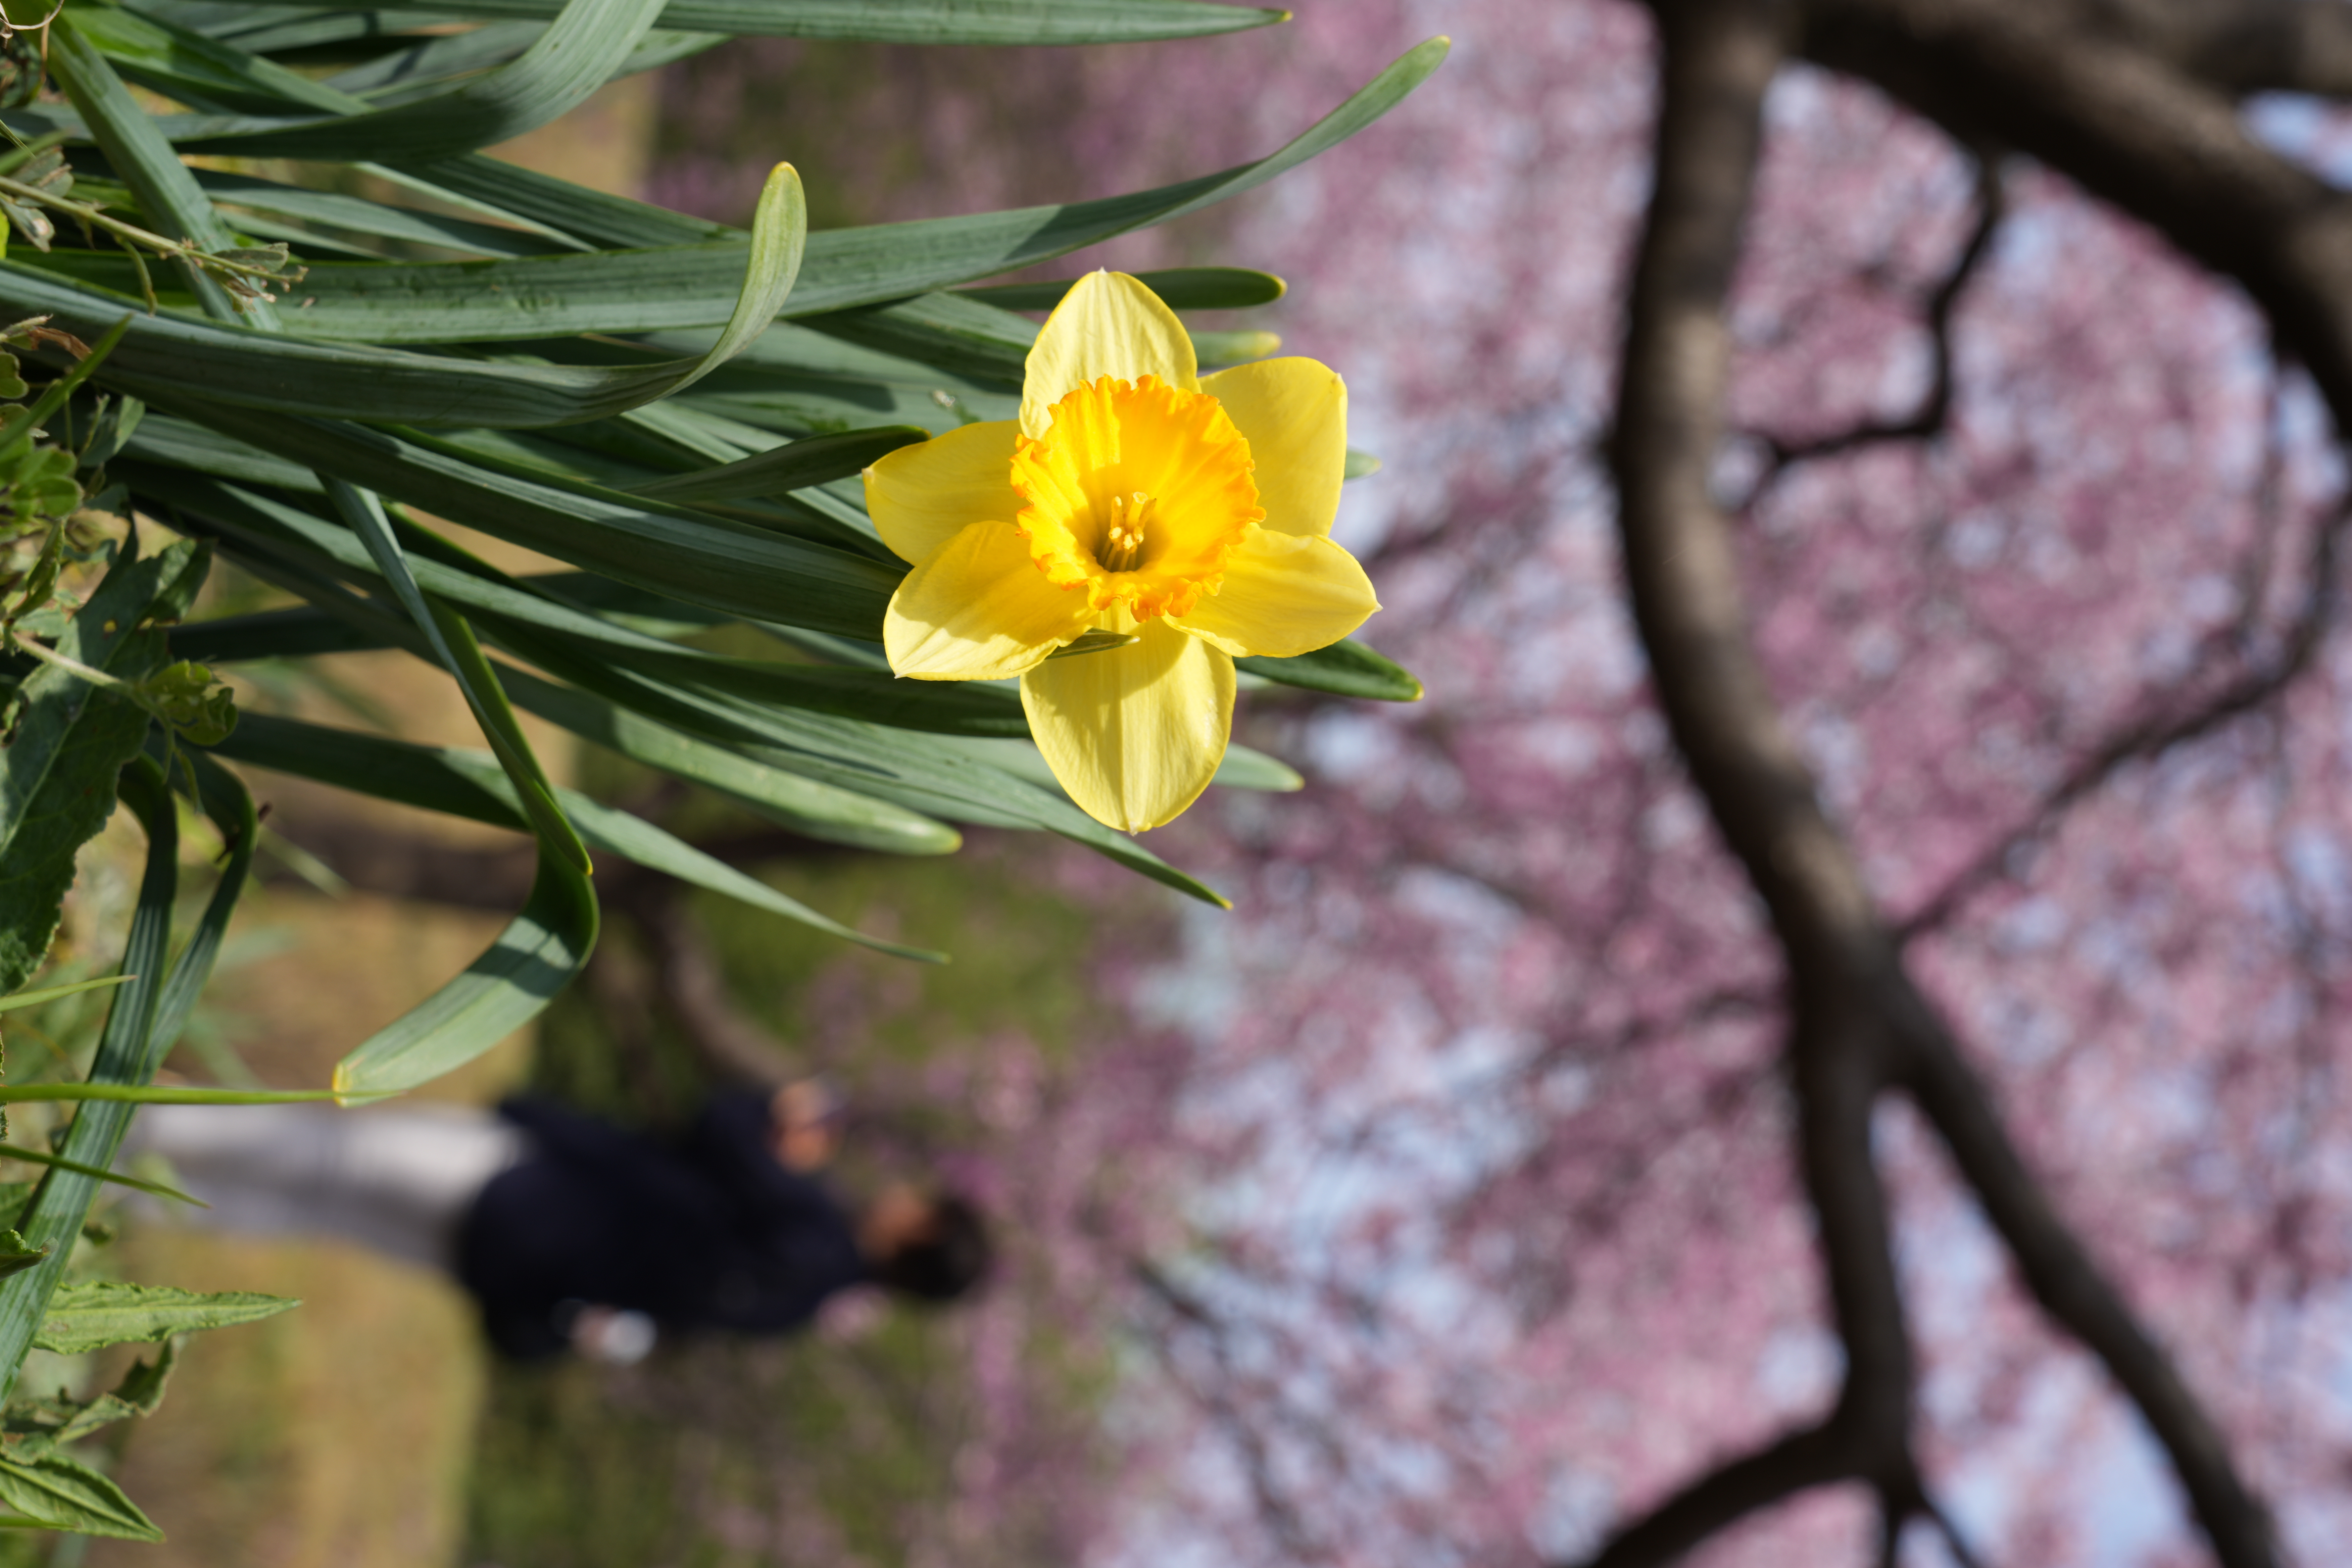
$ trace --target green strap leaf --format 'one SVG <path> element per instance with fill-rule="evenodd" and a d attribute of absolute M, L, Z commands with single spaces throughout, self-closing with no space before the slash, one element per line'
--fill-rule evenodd
<path fill-rule="evenodd" d="M 714 518 L 668 515 L 594 500 L 546 485 L 493 473 L 359 426 L 291 420 L 215 408 L 203 411 L 209 423 L 430 513 L 554 555 L 581 567 L 646 584 L 670 596 L 739 618 L 778 621 L 854 637 L 876 637 L 889 597 L 903 574 L 877 562 Z M 205 477 L 125 462 L 112 469 L 138 492 L 181 507 L 198 517 L 226 521 L 266 506 L 258 495 Z"/>
<path fill-rule="evenodd" d="M 635 486 L 632 493 L 652 499 L 688 503 L 774 495 L 855 475 L 889 452 L 928 439 L 931 433 L 919 426 L 887 426 L 803 439 L 729 464 Z"/>
<path fill-rule="evenodd" d="M 369 341 L 488 342 L 593 331 L 641 331 L 714 324 L 727 318 L 744 261 L 741 243 L 681 244 L 710 235 L 709 227 L 539 176 L 525 176 L 486 159 L 455 172 L 446 163 L 418 172 L 571 233 L 614 243 L 670 248 L 625 256 L 550 256 L 487 263 L 320 264 L 301 286 L 315 304 L 296 313 L 296 323 Z M 1302 135 L 1266 159 L 1152 191 L 1066 205 L 819 232 L 811 236 L 787 311 L 798 318 L 893 300 L 1032 265 L 1249 191 L 1347 138 L 1389 110 L 1442 63 L 1448 43 L 1434 38 L 1408 53 Z M 471 404 L 493 413 L 365 413 L 411 423 L 521 425 L 595 416 L 583 406 L 602 384 L 557 380 L 584 404 L 578 411 L 526 417 L 481 391 Z M 266 401 L 267 389 L 238 370 L 217 382 L 214 395 L 292 410 L 296 400 Z M 543 367 L 476 366 L 487 384 L 513 383 L 513 400 Z M 300 411 L 341 414 L 358 407 L 353 390 Z M 188 142 L 198 150 L 235 151 L 235 142 Z M 62 312 L 78 307 L 70 298 L 32 307 Z M 181 371 L 182 385 L 201 385 L 197 365 Z M 124 357 L 123 369 L 152 374 L 142 360 Z M 205 350 L 215 360 L 233 351 L 220 344 Z M 387 376 L 400 357 L 383 350 Z M 152 352 L 136 335 L 129 350 Z M 340 313 L 352 324 L 328 327 Z"/>
<path fill-rule="evenodd" d="M 167 1342 L 174 1334 L 233 1326 L 265 1320 L 300 1304 L 295 1300 L 251 1292 L 197 1292 L 174 1287 L 100 1281 L 64 1284 L 54 1293 L 34 1344 L 60 1354 L 79 1354 L 116 1344 Z"/>
<path fill-rule="evenodd" d="M 214 752 L 237 761 L 423 809 L 516 829 L 527 828 L 513 785 L 491 756 L 457 750 L 425 747 L 281 718 L 254 714 Z M 942 962 L 943 954 L 868 936 L 821 914 L 642 819 L 568 789 L 555 795 L 590 847 L 885 952 L 928 962 Z"/>
<path fill-rule="evenodd" d="M 550 122 L 578 105 L 615 73 L 660 16 L 665 0 L 570 0 L 551 12 L 553 23 L 520 58 L 443 92 L 395 107 L 208 138 L 205 148 L 248 157 L 281 156 L 313 161 L 425 161 L 450 157 L 510 139 Z"/>
<path fill-rule="evenodd" d="M 326 480 L 329 496 L 429 646 L 435 658 L 454 678 L 509 780 L 542 848 L 584 877 L 592 868 L 588 854 L 554 796 L 554 790 L 516 721 L 497 679 L 464 618 L 426 599 L 378 498 L 331 477 Z"/>
<path fill-rule="evenodd" d="M 160 770 L 144 757 L 134 757 L 121 774 L 120 792 L 147 831 L 148 855 L 126 941 L 122 972 L 137 976 L 116 992 L 87 1084 L 39 1086 L 52 1089 L 144 1090 L 158 1063 L 152 1050 L 154 1020 L 164 986 L 172 913 L 177 892 L 177 818 Z M 41 1262 L 0 1279 L 0 1397 L 13 1389 L 100 1182 L 77 1171 L 52 1169 L 15 1223 L 26 1249 L 45 1253 Z M 109 1168 L 131 1115 L 130 1105 L 99 1100 L 77 1114 L 58 1153 L 83 1167 Z M 0 1493 L 0 1500 L 23 1507 L 16 1497 Z"/>
<path fill-rule="evenodd" d="M 1287 289 L 1283 279 L 1271 274 L 1238 268 L 1207 267 L 1141 272 L 1134 275 L 1173 310 L 1246 309 L 1271 303 L 1282 298 Z M 1050 311 L 1076 283 L 1076 279 L 1041 282 L 979 286 L 961 290 L 970 297 L 1012 311 Z"/>
<path fill-rule="evenodd" d="M 404 1092 L 466 1064 L 538 1016 L 583 966 L 595 940 L 599 914 L 586 878 L 544 853 L 531 893 L 522 911 L 471 965 L 420 1005 L 349 1053 L 337 1067 L 333 1088 L 345 1100 Z"/>
<path fill-rule="evenodd" d="M 153 119 L 138 104 L 108 61 L 77 29 L 80 12 L 60 16 L 48 31 L 50 67 L 85 121 L 89 133 L 134 196 L 147 219 L 172 237 L 185 239 L 212 253 L 229 248 L 235 242 Z M 275 310 L 266 300 L 247 300 L 243 310 L 219 281 L 192 264 L 183 262 L 183 269 L 207 314 L 221 321 L 239 321 L 265 331 L 277 330 Z"/>
<path fill-rule="evenodd" d="M 540 843 L 539 868 L 527 906 L 466 972 L 349 1054 L 338 1067 L 334 1086 L 339 1093 L 364 1095 L 401 1091 L 436 1078 L 480 1055 L 536 1015 L 583 968 L 596 940 L 600 913 L 589 879 L 590 859 L 520 730 L 498 680 L 464 618 L 426 599 L 409 568 L 407 558 L 373 495 L 331 478 L 329 495 L 362 542 L 436 657 L 458 682 Z"/>

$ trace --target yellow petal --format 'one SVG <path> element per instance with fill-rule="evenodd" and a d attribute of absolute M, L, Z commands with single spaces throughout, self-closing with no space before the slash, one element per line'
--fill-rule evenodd
<path fill-rule="evenodd" d="M 1338 374 L 1310 358 L 1290 357 L 1236 366 L 1202 378 L 1200 390 L 1216 396 L 1250 446 L 1266 528 L 1281 534 L 1328 535 L 1336 515 L 1346 461 L 1346 387 Z"/>
<path fill-rule="evenodd" d="M 982 521 L 1012 521 L 1024 504 L 1010 485 L 1010 464 L 1019 427 L 1013 421 L 992 421 L 963 426 L 925 442 L 891 452 L 863 471 L 868 510 L 885 544 L 909 563 L 921 562 L 966 526 Z"/>
<path fill-rule="evenodd" d="M 1111 827 L 1135 833 L 1160 825 L 1181 814 L 1202 792 L 1215 773 L 1229 739 L 1236 681 L 1231 659 L 1206 644 L 1155 618 L 1138 626 L 1140 641 L 1129 647 L 1056 659 L 1033 668 L 1022 679 L 1023 703 L 1034 738 L 1055 777 L 1080 807 Z"/>
<path fill-rule="evenodd" d="M 1149 288 L 1129 275 L 1098 270 L 1080 278 L 1052 313 L 1028 355 L 1025 365 L 1021 427 L 1032 438 L 1043 438 L 1050 428 L 1052 405 L 1076 388 L 1107 375 L 1132 382 L 1148 374 L 1188 393 L 1198 389 L 1197 363 L 1191 338 L 1178 317 Z"/>
<path fill-rule="evenodd" d="M 1174 624 L 1233 656 L 1292 657 L 1328 646 L 1350 634 L 1380 606 L 1369 579 L 1351 555 L 1327 538 L 1275 533 L 1255 528 L 1228 560 L 1218 591 L 1203 597 Z"/>
<path fill-rule="evenodd" d="M 1025 542 L 1007 521 L 974 522 L 939 547 L 911 571 L 892 597 L 885 618 L 885 647 L 894 674 L 925 679 L 992 679 L 1020 675 L 1092 623 L 1086 592 L 1054 587 L 1035 566 Z"/>

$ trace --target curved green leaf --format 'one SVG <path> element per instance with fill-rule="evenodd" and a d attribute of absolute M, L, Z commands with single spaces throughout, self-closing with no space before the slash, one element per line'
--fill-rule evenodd
<path fill-rule="evenodd" d="M 1284 658 L 1253 657 L 1235 659 L 1237 668 L 1279 683 L 1337 695 L 1390 701 L 1418 701 L 1423 695 L 1423 684 L 1405 668 L 1351 638 L 1304 655 Z"/>
<path fill-rule="evenodd" d="M 615 73 L 662 13 L 664 0 L 569 0 L 551 12 L 553 24 L 513 62 L 431 96 L 388 109 L 264 127 L 205 139 L 204 149 L 250 157 L 279 156 L 311 161 L 416 162 L 450 157 L 510 139 L 548 123 L 576 106 Z"/>

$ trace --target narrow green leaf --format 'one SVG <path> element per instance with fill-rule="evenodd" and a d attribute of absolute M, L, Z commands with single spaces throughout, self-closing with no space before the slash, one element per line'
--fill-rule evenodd
<path fill-rule="evenodd" d="M 426 747 L 265 715 L 253 715 L 215 752 L 234 760 L 416 807 L 517 829 L 527 829 L 512 784 L 489 755 Z M 558 790 L 557 798 L 590 847 L 895 955 L 938 962 L 937 952 L 865 936 L 733 868 L 652 824 L 572 791 Z"/>
<path fill-rule="evenodd" d="M 474 963 L 419 1005 L 349 1053 L 338 1066 L 333 1087 L 346 1100 L 402 1092 L 449 1072 L 479 1056 L 539 1014 L 583 968 L 595 940 L 598 910 L 585 877 L 542 853 L 538 875 L 526 907 Z"/>
<path fill-rule="evenodd" d="M 805 198 L 798 174 L 790 163 L 777 163 L 767 175 L 756 210 L 744 282 L 719 340 L 688 372 L 664 390 L 668 394 L 679 393 L 740 353 L 766 330 L 790 296 L 803 264 L 808 237 Z"/>
<path fill-rule="evenodd" d="M 1236 668 L 1278 683 L 1343 696 L 1390 701 L 1416 701 L 1424 694 L 1420 681 L 1402 667 L 1353 640 L 1345 640 L 1312 653 L 1286 658 L 1255 657 L 1236 659 Z"/>
<path fill-rule="evenodd" d="M 146 830 L 149 848 L 125 945 L 122 971 L 137 977 L 116 991 L 87 1084 L 39 1087 L 73 1089 L 143 1089 L 158 1064 L 151 1050 L 168 952 L 172 913 L 177 892 L 177 818 L 160 771 L 144 757 L 136 757 L 121 771 L 119 791 Z M 26 1248 L 46 1254 L 39 1263 L 0 1279 L 0 1398 L 12 1390 L 100 1183 L 75 1171 L 52 1169 L 15 1222 Z M 131 1114 L 129 1106 L 100 1100 L 86 1107 L 70 1123 L 59 1155 L 85 1167 L 110 1167 Z"/>
<path fill-rule="evenodd" d="M 430 513 L 734 617 L 784 622 L 856 637 L 877 637 L 884 608 L 903 573 L 866 559 L 717 519 L 665 515 L 603 502 L 485 470 L 359 426 L 276 418 L 216 408 L 205 412 L 230 434 L 244 436 L 358 485 L 400 500 Z M 196 475 L 122 463 L 113 470 L 139 493 L 180 506 L 195 516 L 229 522 L 270 506 L 257 494 Z"/>
<path fill-rule="evenodd" d="M 333 1090 L 274 1091 L 85 1081 L 0 1085 L 0 1104 L 38 1102 L 89 1103 L 106 1106 L 152 1104 L 198 1105 L 231 1105 L 313 1102 L 337 1099 Z M 89 1167 L 68 1163 L 57 1168 L 79 1175 Z"/>
<path fill-rule="evenodd" d="M 689 503 L 777 494 L 852 476 L 889 452 L 928 438 L 931 433 L 917 426 L 889 426 L 803 439 L 732 463 L 635 486 L 632 492 L 648 498 Z"/>
<path fill-rule="evenodd" d="M 61 1354 L 79 1354 L 115 1344 L 162 1342 L 179 1333 L 232 1326 L 265 1320 L 300 1304 L 296 1300 L 250 1292 L 197 1292 L 174 1287 L 88 1280 L 61 1286 L 53 1294 L 35 1345 Z"/>
<path fill-rule="evenodd" d="M 79 994 L 125 984 L 136 977 L 129 975 L 111 975 L 29 991 L 21 991 L 0 997 L 0 1012 L 39 1005 Z"/>
<path fill-rule="evenodd" d="M 553 787 L 537 760 L 466 620 L 443 607 L 427 602 L 377 497 L 338 479 L 328 479 L 329 495 L 445 669 L 454 678 L 509 781 L 542 848 L 584 877 L 591 868 L 588 854 L 555 798 Z"/>
<path fill-rule="evenodd" d="M 1278 276 L 1239 268 L 1206 267 L 1139 272 L 1134 275 L 1171 308 L 1179 310 L 1255 308 L 1282 299 L 1287 286 Z M 961 290 L 967 296 L 1013 311 L 1050 311 L 1077 280 L 1065 279 L 1054 281 L 978 286 Z"/>
<path fill-rule="evenodd" d="M 77 29 L 82 11 L 60 16 L 48 33 L 50 66 L 118 175 L 128 184 L 150 225 L 211 253 L 226 249 L 235 242 L 152 116 L 138 104 L 108 61 Z M 255 299 L 239 303 L 216 279 L 190 263 L 181 267 L 207 315 L 223 321 L 239 321 L 264 331 L 276 330 L 275 311 L 268 301 Z"/>
<path fill-rule="evenodd" d="M 211 1206 L 195 1197 L 165 1184 L 148 1181 L 67 1159 L 59 1155 L 11 1144 L 0 1143 L 0 1160 L 11 1160 L 62 1170 L 201 1207 Z"/>
<path fill-rule="evenodd" d="M 680 244 L 685 235 L 708 236 L 709 228 L 672 217 L 669 227 L 625 203 L 615 211 L 563 183 L 474 169 L 458 173 L 508 203 L 525 194 L 536 202 L 529 216 L 603 239 L 584 219 L 607 221 L 635 237 L 604 242 L 670 247 L 621 255 L 537 257 L 488 263 L 327 264 L 314 268 L 302 289 L 317 303 L 302 311 L 304 331 L 376 342 L 490 342 L 594 331 L 644 331 L 719 323 L 738 296 L 746 250 L 740 242 Z M 802 318 L 893 300 L 1031 265 L 1149 225 L 1165 222 L 1255 187 L 1342 141 L 1391 108 L 1442 62 L 1447 43 L 1434 38 L 1407 54 L 1306 132 L 1266 159 L 1155 190 L 1086 203 L 821 232 L 812 235 L 786 313 Z M 527 417 L 385 411 L 355 416 L 425 423 L 530 424 Z M 218 385 L 218 395 L 291 410 L 294 400 L 266 401 L 241 372 Z M 513 384 L 517 399 L 534 367 L 476 366 L 485 383 Z M 603 384 L 560 382 L 583 402 Z M 307 411 L 338 413 L 365 405 L 321 401 Z M 534 422 L 594 416 L 585 409 L 547 415 Z M 143 337 L 128 346 L 142 356 L 162 352 Z M 148 360 L 125 358 L 124 369 L 148 375 Z M 451 167 L 440 163 L 419 173 L 446 182 Z M 189 147 L 231 152 L 234 143 L 196 141 Z M 201 385 L 193 364 L 181 374 L 183 385 Z M 233 352 L 224 343 L 204 351 L 215 360 Z M 69 298 L 39 309 L 76 310 Z"/>
<path fill-rule="evenodd" d="M 87 1534 L 160 1542 L 164 1536 L 111 1479 L 61 1454 L 49 1453 L 34 1461 L 21 1463 L 0 1457 L 0 1500 L 37 1525 Z"/>
<path fill-rule="evenodd" d="M 664 0 L 567 0 L 541 37 L 515 61 L 432 96 L 386 109 L 322 119 L 265 125 L 241 133 L 215 134 L 200 143 L 205 149 L 246 157 L 280 156 L 312 161 L 415 162 L 447 158 L 510 139 L 550 122 L 575 107 L 614 75 L 661 14 Z"/>
<path fill-rule="evenodd" d="M 1380 471 L 1383 466 L 1381 459 L 1372 454 L 1349 447 L 1346 454 L 1343 479 L 1348 480 L 1368 477 Z"/>

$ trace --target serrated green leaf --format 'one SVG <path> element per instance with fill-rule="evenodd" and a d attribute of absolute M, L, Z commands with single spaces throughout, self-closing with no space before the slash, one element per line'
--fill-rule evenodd
<path fill-rule="evenodd" d="M 115 1344 L 164 1342 L 175 1334 L 237 1325 L 265 1320 L 300 1304 L 295 1300 L 251 1292 L 197 1292 L 175 1287 L 103 1281 L 85 1281 L 60 1285 L 53 1294 L 34 1342 L 36 1347 L 64 1354 L 79 1354 Z"/>
<path fill-rule="evenodd" d="M 26 1463 L 0 1457 L 0 1500 L 25 1518 L 43 1525 L 79 1533 L 160 1542 L 164 1536 L 111 1479 L 61 1454 L 50 1453 Z"/>
<path fill-rule="evenodd" d="M 13 742 L 0 750 L 0 993 L 16 990 L 35 971 L 47 952 L 80 846 L 102 828 L 113 810 L 116 776 L 140 748 L 149 722 L 146 712 L 123 697 L 98 689 L 67 670 L 44 665 L 22 687 L 23 715 Z M 68 621 L 57 648 L 61 655 L 123 679 L 141 679 L 162 661 L 163 638 L 140 627 L 194 546 L 181 543 L 163 555 L 140 559 L 126 546 L 88 605 Z"/>

